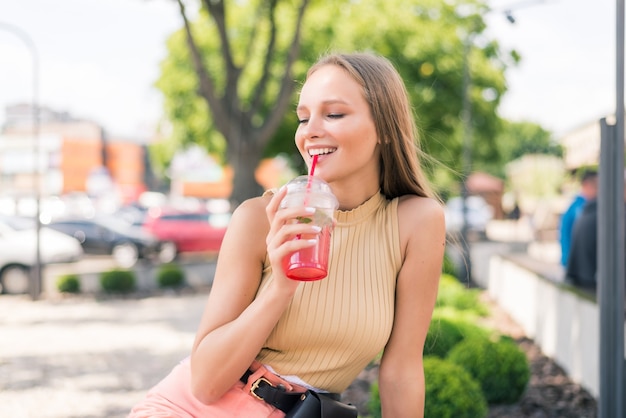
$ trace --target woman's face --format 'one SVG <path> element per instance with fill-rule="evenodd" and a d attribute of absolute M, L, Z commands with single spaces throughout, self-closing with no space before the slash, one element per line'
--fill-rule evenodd
<path fill-rule="evenodd" d="M 312 156 L 318 154 L 318 161 L 314 172 L 329 183 L 356 179 L 359 183 L 373 181 L 378 185 L 379 159 L 376 130 L 368 104 L 363 96 L 362 88 L 343 68 L 333 65 L 327 65 L 318 69 L 307 79 L 301 91 L 297 112 L 299 123 L 295 136 L 295 142 L 306 163 L 310 167 Z"/>

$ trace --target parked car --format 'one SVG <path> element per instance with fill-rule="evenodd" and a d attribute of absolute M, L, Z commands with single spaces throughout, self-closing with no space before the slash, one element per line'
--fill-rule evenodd
<path fill-rule="evenodd" d="M 178 253 L 187 252 L 219 252 L 230 218 L 230 213 L 214 213 L 204 210 L 188 211 L 173 209 L 153 208 L 144 216 L 142 227 L 162 240 L 173 242 Z"/>
<path fill-rule="evenodd" d="M 75 238 L 80 242 L 85 253 L 97 255 L 111 255 L 121 267 L 131 267 L 140 259 L 147 259 L 165 263 L 172 261 L 175 256 L 174 247 L 172 243 L 160 240 L 155 236 L 140 227 L 134 226 L 113 217 L 98 217 L 86 219 L 80 218 L 63 219 L 50 222 L 47 226 L 55 230 L 66 234 Z"/>
<path fill-rule="evenodd" d="M 481 234 L 485 234 L 488 223 L 493 219 L 493 208 L 480 196 L 473 195 L 468 197 L 467 202 L 467 218 L 469 231 L 475 232 Z M 446 228 L 448 232 L 456 233 L 460 232 L 463 226 L 464 219 L 463 212 L 463 201 L 462 197 L 453 197 L 446 202 L 445 211 Z"/>
<path fill-rule="evenodd" d="M 0 288 L 2 293 L 18 294 L 27 292 L 29 288 L 30 277 L 32 268 L 36 265 L 37 259 L 36 254 L 37 236 L 35 220 L 9 217 L 1 217 L 0 222 Z M 39 237 L 40 263 L 45 264 L 75 262 L 82 258 L 84 252 L 78 240 L 46 227 L 41 227 Z"/>

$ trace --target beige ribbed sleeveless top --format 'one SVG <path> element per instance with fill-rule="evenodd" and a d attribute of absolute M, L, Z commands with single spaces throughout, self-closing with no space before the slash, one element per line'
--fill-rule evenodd
<path fill-rule="evenodd" d="M 401 256 L 397 213 L 398 199 L 388 201 L 382 194 L 378 193 L 360 206 L 350 211 L 335 211 L 337 223 L 332 235 L 328 276 L 322 280 L 302 283 L 289 306 L 268 338 L 256 360 L 271 366 L 280 376 L 295 375 L 311 386 L 331 392 L 343 392 L 372 359 L 376 357 L 384 347 L 390 335 L 393 321 L 396 278 L 401 265 Z M 272 279 L 271 267 L 266 257 L 261 285 L 258 292 L 262 291 Z"/>

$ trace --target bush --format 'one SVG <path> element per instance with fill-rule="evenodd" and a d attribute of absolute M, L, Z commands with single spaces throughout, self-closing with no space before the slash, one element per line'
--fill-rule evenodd
<path fill-rule="evenodd" d="M 442 358 L 445 358 L 451 349 L 457 344 L 466 338 L 491 335 L 491 332 L 479 326 L 460 317 L 459 318 L 439 317 L 436 311 L 430 324 L 424 345 L 424 355 L 431 355 Z"/>
<path fill-rule="evenodd" d="M 160 267 L 157 273 L 157 283 L 160 288 L 175 288 L 180 287 L 184 284 L 185 280 L 184 270 L 175 264 L 165 264 Z"/>
<path fill-rule="evenodd" d="M 464 310 L 471 311 L 480 316 L 487 316 L 489 312 L 485 304 L 481 302 L 479 297 L 481 290 L 467 287 L 457 280 L 453 275 L 441 274 L 437 299 L 437 307 L 451 307 L 460 310 Z"/>
<path fill-rule="evenodd" d="M 129 293 L 136 289 L 136 280 L 135 275 L 132 271 L 119 269 L 114 269 L 101 273 L 100 278 L 100 283 L 103 290 L 109 293 Z"/>
<path fill-rule="evenodd" d="M 426 386 L 425 401 L 425 417 L 442 418 L 483 418 L 487 416 L 488 410 L 487 403 L 478 383 L 461 367 L 446 360 L 427 355 L 424 359 L 424 370 Z M 372 418 L 381 418 L 381 405 L 378 385 L 375 381 L 371 387 L 370 398 L 368 402 L 368 412 Z"/>
<path fill-rule="evenodd" d="M 451 418 L 482 418 L 487 416 L 488 410 L 487 403 L 479 385 L 463 368 L 446 360 L 433 357 L 424 357 L 424 370 L 426 386 L 425 411 L 424 417 Z"/>
<path fill-rule="evenodd" d="M 80 279 L 78 275 L 74 274 L 68 274 L 59 277 L 56 283 L 57 290 L 62 293 L 80 293 Z"/>
<path fill-rule="evenodd" d="M 444 318 L 435 318 L 431 321 L 424 345 L 424 356 L 430 355 L 442 358 L 446 357 L 447 353 L 458 343 L 463 340 L 464 336 L 462 330 L 455 321 Z"/>
<path fill-rule="evenodd" d="M 442 270 L 443 274 L 445 274 L 456 277 L 458 274 L 457 268 L 453 260 L 448 253 L 449 252 L 445 252 L 444 254 Z"/>
<path fill-rule="evenodd" d="M 377 381 L 372 383 L 370 390 L 370 397 L 367 404 L 367 408 L 369 413 L 370 413 L 369 418 L 382 418 L 381 404 L 380 399 L 379 386 Z"/>
<path fill-rule="evenodd" d="M 500 338 L 496 340 L 475 337 L 466 339 L 457 344 L 448 354 L 447 359 L 467 370 L 472 377 L 478 381 L 489 404 L 509 404 L 514 403 L 520 399 L 525 390 L 530 377 L 530 371 L 528 361 L 524 352 L 509 338 Z"/>

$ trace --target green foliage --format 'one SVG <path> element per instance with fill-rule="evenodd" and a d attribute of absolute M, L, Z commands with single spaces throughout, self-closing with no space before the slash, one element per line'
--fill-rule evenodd
<path fill-rule="evenodd" d="M 426 384 L 425 403 L 425 417 L 447 418 L 482 418 L 487 416 L 488 411 L 486 401 L 478 383 L 461 367 L 446 360 L 427 355 L 424 359 L 424 372 Z M 378 383 L 374 382 L 371 387 L 370 397 L 367 405 L 370 418 L 382 418 L 380 397 Z"/>
<path fill-rule="evenodd" d="M 486 417 L 488 412 L 487 403 L 478 383 L 461 367 L 446 360 L 427 356 L 424 360 L 424 371 L 426 383 L 425 412 L 424 417 L 451 418 L 477 418 Z"/>
<path fill-rule="evenodd" d="M 440 279 L 437 300 L 437 307 L 450 307 L 459 310 L 471 311 L 479 316 L 486 316 L 489 312 L 487 307 L 480 300 L 480 289 L 474 288 L 469 288 L 465 286 L 454 277 L 447 274 L 443 274 Z"/>
<path fill-rule="evenodd" d="M 455 321 L 445 318 L 439 318 L 431 320 L 429 327 L 424 346 L 424 356 L 432 355 L 443 359 L 451 349 L 458 343 L 464 339 L 464 334 L 461 326 Z"/>
<path fill-rule="evenodd" d="M 379 390 L 379 386 L 377 381 L 372 383 L 370 390 L 370 396 L 368 400 L 367 407 L 368 412 L 370 413 L 369 418 L 382 418 L 380 395 Z"/>
<path fill-rule="evenodd" d="M 459 342 L 449 353 L 446 359 L 464 368 L 480 385 L 488 404 L 509 404 L 517 402 L 524 392 L 530 378 L 529 364 L 524 352 L 509 338 L 502 338 L 495 340 L 487 338 L 469 338 Z"/>
<path fill-rule="evenodd" d="M 452 258 L 451 257 L 448 252 L 445 252 L 443 261 L 443 265 L 442 272 L 443 274 L 456 277 L 458 274 L 457 268 Z"/>
<path fill-rule="evenodd" d="M 175 288 L 183 286 L 185 282 L 185 277 L 184 270 L 179 266 L 175 264 L 163 264 L 157 272 L 157 277 L 156 277 L 159 288 Z"/>
<path fill-rule="evenodd" d="M 498 143 L 503 153 L 503 161 L 508 162 L 519 158 L 527 154 L 541 154 L 552 155 L 561 158 L 563 155 L 563 147 L 556 141 L 551 132 L 547 131 L 541 126 L 531 122 L 515 122 L 503 121 L 503 130 L 499 137 Z"/>
<path fill-rule="evenodd" d="M 62 293 L 80 293 L 81 288 L 80 285 L 80 279 L 78 275 L 74 274 L 67 274 L 61 276 L 57 279 L 56 286 L 58 291 Z"/>
<path fill-rule="evenodd" d="M 117 269 L 107 271 L 100 273 L 100 284 L 103 290 L 108 293 L 129 293 L 135 290 L 136 286 L 136 280 L 134 272 L 129 270 Z"/>
<path fill-rule="evenodd" d="M 453 317 L 440 316 L 435 313 L 429 327 L 424 346 L 424 355 L 433 355 L 444 359 L 451 349 L 466 338 L 481 337 L 485 337 L 493 333 L 472 321 L 470 321 L 461 316 Z"/>

